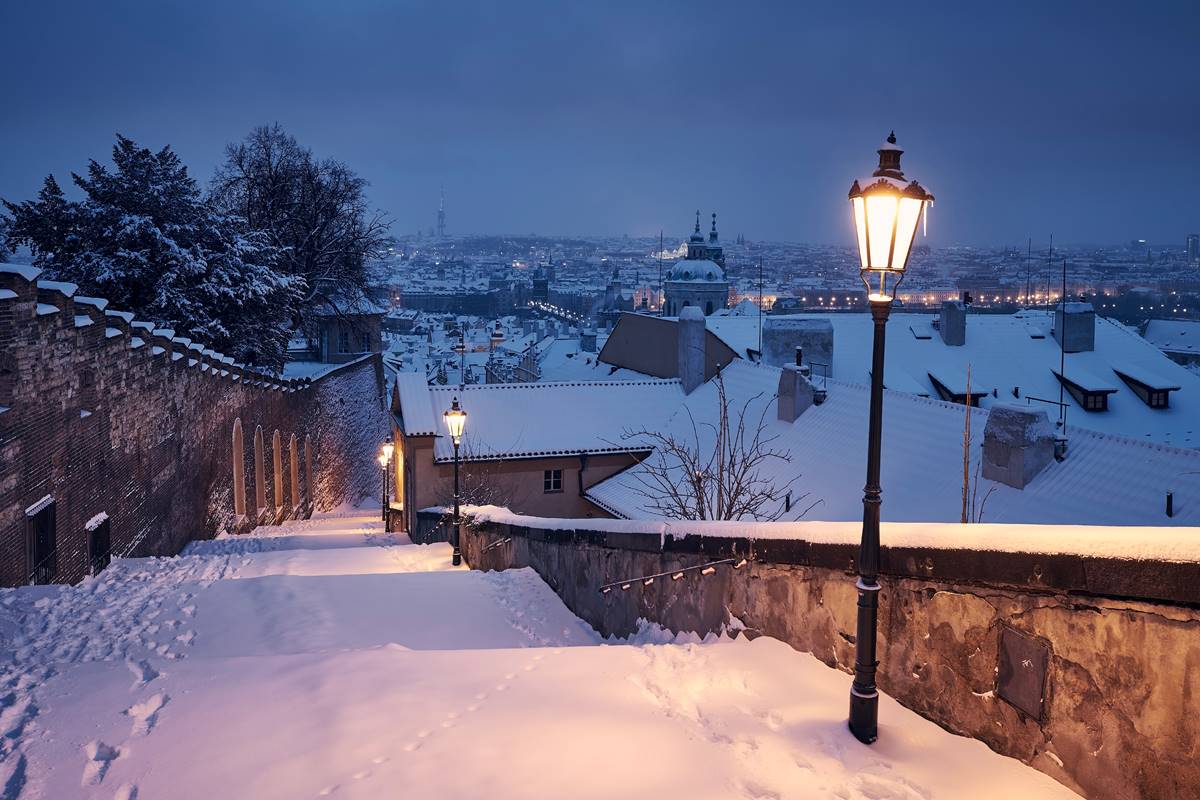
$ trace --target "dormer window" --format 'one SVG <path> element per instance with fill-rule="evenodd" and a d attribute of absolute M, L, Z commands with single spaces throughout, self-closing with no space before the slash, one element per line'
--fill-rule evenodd
<path fill-rule="evenodd" d="M 1077 376 L 1067 377 L 1052 369 L 1053 373 L 1063 387 L 1082 408 L 1089 412 L 1102 412 L 1108 410 L 1108 396 L 1116 392 L 1116 388 L 1084 374 Z"/>
<path fill-rule="evenodd" d="M 1119 368 L 1114 366 L 1113 370 L 1132 391 L 1148 406 L 1153 409 L 1165 409 L 1169 407 L 1169 394 L 1173 391 L 1178 391 L 1180 387 L 1169 381 L 1165 381 L 1153 373 L 1134 367 L 1123 367 Z"/>

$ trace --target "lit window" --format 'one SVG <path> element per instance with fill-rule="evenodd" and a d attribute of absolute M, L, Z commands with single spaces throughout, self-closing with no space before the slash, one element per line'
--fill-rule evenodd
<path fill-rule="evenodd" d="M 551 470 L 545 470 L 543 479 L 544 493 L 557 493 L 562 492 L 562 469 L 553 469 Z"/>

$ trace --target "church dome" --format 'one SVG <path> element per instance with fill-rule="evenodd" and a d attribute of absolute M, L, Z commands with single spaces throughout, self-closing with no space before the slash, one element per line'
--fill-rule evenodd
<path fill-rule="evenodd" d="M 677 262 L 671 268 L 666 279 L 670 281 L 703 282 L 722 283 L 726 281 L 723 269 L 713 261 L 705 259 L 685 259 Z"/>

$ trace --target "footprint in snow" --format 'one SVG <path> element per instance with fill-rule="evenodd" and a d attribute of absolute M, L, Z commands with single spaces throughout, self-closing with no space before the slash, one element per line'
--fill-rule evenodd
<path fill-rule="evenodd" d="M 135 691 L 160 676 L 160 673 L 152 667 L 148 661 L 144 660 L 139 660 L 127 659 L 125 663 L 136 679 L 131 687 L 131 691 Z"/>
<path fill-rule="evenodd" d="M 136 785 L 130 783 L 126 783 L 119 787 L 117 791 L 114 795 L 114 800 L 136 800 L 138 795 L 138 790 Z"/>
<path fill-rule="evenodd" d="M 81 786 L 97 786 L 102 782 L 111 762 L 120 756 L 120 749 L 108 745 L 97 739 L 89 742 L 83 747 L 86 760 L 81 780 Z"/>
<path fill-rule="evenodd" d="M 162 692 L 158 692 L 140 703 L 135 704 L 124 712 L 133 719 L 131 736 L 143 736 L 148 734 L 153 728 L 156 723 L 158 714 L 169 700 L 169 696 Z"/>

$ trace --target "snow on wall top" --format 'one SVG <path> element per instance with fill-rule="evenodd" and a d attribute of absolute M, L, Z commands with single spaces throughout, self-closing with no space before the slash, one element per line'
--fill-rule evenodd
<path fill-rule="evenodd" d="M 1018 389 L 1022 403 L 1030 396 L 1058 401 L 1060 386 L 1053 373 L 1059 369 L 1060 351 L 1058 342 L 1050 335 L 1054 314 L 1044 311 L 1025 311 L 1010 315 L 968 314 L 965 345 L 948 347 L 935 330 L 930 338 L 918 338 L 917 331 L 927 331 L 935 315 L 894 313 L 888 325 L 886 385 L 890 389 L 938 396 L 928 374 L 965 377 L 966 366 L 970 363 L 972 392 L 987 392 L 980 402 L 984 409 L 996 402 L 1014 399 L 1014 388 Z M 1094 351 L 1065 354 L 1065 376 L 1071 380 L 1083 380 L 1083 375 L 1116 391 L 1108 397 L 1108 411 L 1087 412 L 1066 392 L 1069 425 L 1184 447 L 1200 446 L 1200 376 L 1171 361 L 1155 346 L 1124 326 L 1097 316 Z M 826 319 L 834 328 L 833 378 L 853 382 L 869 382 L 873 328 L 866 313 L 771 316 L 767 318 L 774 327 L 792 319 Z M 1137 368 L 1160 375 L 1161 380 L 1181 389 L 1171 394 L 1169 409 L 1151 409 L 1112 370 L 1119 365 L 1125 370 Z M 737 353 L 758 347 L 758 319 L 749 317 L 715 316 L 707 318 L 707 327 Z M 1200 323 L 1191 323 L 1196 326 L 1197 349 L 1200 353 Z M 1058 414 L 1053 406 L 1046 406 L 1054 417 Z"/>
<path fill-rule="evenodd" d="M 428 387 L 432 418 L 440 424 L 442 414 L 457 396 L 468 415 L 463 447 L 464 459 L 526 458 L 536 456 L 635 451 L 647 448 L 622 440 L 624 432 L 657 425 L 679 407 L 684 396 L 679 380 L 591 381 Z M 454 447 L 448 437 L 439 437 L 434 446 L 435 461 L 452 460 Z"/>
<path fill-rule="evenodd" d="M 881 523 L 881 544 L 892 547 L 964 550 L 987 552 L 1009 552 L 1193 563 L 1200 562 L 1200 538 L 1195 531 L 1164 527 L 1138 527 L 1079 525 L 917 523 L 885 522 Z M 556 530 L 585 530 L 681 537 L 691 534 L 712 537 L 760 539 L 791 539 L 826 544 L 860 544 L 861 522 L 796 521 L 792 522 L 750 522 L 575 519 L 546 518 L 520 515 L 498 506 L 466 506 L 463 512 L 477 521 Z"/>
<path fill-rule="evenodd" d="M 978 477 L 977 501 L 983 504 L 983 522 L 1108 525 L 1200 526 L 1200 451 L 1067 427 L 1068 457 L 1062 462 L 1053 462 L 1022 491 Z M 861 520 L 866 448 L 869 388 L 831 379 L 825 403 L 807 409 L 793 424 L 778 421 L 774 407 L 780 369 L 735 359 L 723 372 L 731 410 L 748 403 L 747 424 L 751 432 L 765 408 L 765 436 L 778 436 L 771 448 L 788 451 L 792 462 L 767 461 L 761 475 L 780 486 L 798 474 L 793 487 L 790 520 L 812 505 L 805 520 Z M 885 394 L 882 475 L 884 520 L 956 522 L 961 519 L 963 406 L 891 391 Z M 628 518 L 656 518 L 638 487 L 638 465 L 589 488 L 586 495 L 608 510 Z M 715 421 L 718 405 L 716 384 L 710 380 L 682 402 L 699 423 Z M 976 479 L 987 412 L 973 408 L 969 474 Z M 692 427 L 686 411 L 679 410 L 660 429 L 690 439 Z M 1175 517 L 1165 517 L 1166 492 L 1175 492 Z M 701 429 L 702 446 L 711 448 L 711 432 Z"/>

